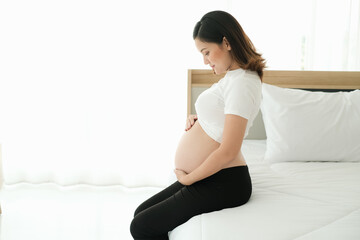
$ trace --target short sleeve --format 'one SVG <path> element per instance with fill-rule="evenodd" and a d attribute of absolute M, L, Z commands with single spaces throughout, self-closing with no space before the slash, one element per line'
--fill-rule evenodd
<path fill-rule="evenodd" d="M 256 81 L 256 79 L 250 79 L 238 78 L 234 77 L 226 80 L 228 80 L 224 85 L 224 106 L 225 104 L 224 110 L 224 114 L 232 114 L 240 116 L 244 118 L 249 119 L 256 106 L 255 96 L 257 96 L 257 89 L 255 84 L 250 81 Z"/>

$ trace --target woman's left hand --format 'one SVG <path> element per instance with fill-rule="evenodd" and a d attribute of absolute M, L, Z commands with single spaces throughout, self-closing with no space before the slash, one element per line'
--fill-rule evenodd
<path fill-rule="evenodd" d="M 188 174 L 184 171 L 179 169 L 175 169 L 174 172 L 175 173 L 178 180 L 181 184 L 186 185 L 191 185 L 191 183 L 187 181 L 187 178 L 186 178 Z"/>

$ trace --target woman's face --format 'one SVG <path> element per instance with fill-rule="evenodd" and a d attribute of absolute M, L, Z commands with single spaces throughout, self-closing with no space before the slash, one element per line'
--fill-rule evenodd
<path fill-rule="evenodd" d="M 210 66 L 216 74 L 220 74 L 224 73 L 228 70 L 231 70 L 236 69 L 235 66 L 232 66 L 233 61 L 230 52 L 231 48 L 226 39 L 224 38 L 223 42 L 220 44 L 207 42 L 203 42 L 197 38 L 195 40 L 195 44 L 200 53 L 203 55 L 204 64 Z"/>

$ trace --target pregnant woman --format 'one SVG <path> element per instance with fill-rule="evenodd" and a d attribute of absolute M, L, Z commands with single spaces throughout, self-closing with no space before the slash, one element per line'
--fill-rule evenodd
<path fill-rule="evenodd" d="M 252 185 L 247 165 L 241 150 L 241 146 L 260 108 L 262 79 L 265 62 L 239 24 L 233 16 L 223 11 L 213 11 L 204 15 L 194 28 L 193 37 L 197 48 L 203 57 L 204 63 L 212 68 L 215 74 L 226 73 L 224 77 L 201 94 L 196 101 L 195 106 L 197 115 L 191 115 L 187 118 L 185 131 L 179 143 L 175 156 L 175 173 L 177 177 L 177 181 L 162 191 L 147 200 L 136 209 L 130 228 L 131 233 L 134 239 L 139 240 L 151 239 L 156 240 L 168 239 L 168 232 L 187 221 L 195 215 L 243 205 L 249 200 L 252 192 Z"/>

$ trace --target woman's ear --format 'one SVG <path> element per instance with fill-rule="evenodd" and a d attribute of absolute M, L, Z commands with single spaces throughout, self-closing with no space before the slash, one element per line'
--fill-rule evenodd
<path fill-rule="evenodd" d="M 230 44 L 226 38 L 227 37 L 223 37 L 223 46 L 227 48 L 226 49 L 230 51 L 231 49 L 231 48 Z"/>

